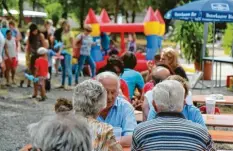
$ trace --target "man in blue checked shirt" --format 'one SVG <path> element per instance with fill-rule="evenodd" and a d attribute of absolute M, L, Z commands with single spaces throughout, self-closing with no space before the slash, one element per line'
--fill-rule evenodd
<path fill-rule="evenodd" d="M 107 107 L 101 112 L 99 117 L 98 118 L 99 122 L 104 122 L 109 124 L 116 128 L 122 128 L 121 139 L 119 142 L 122 146 L 130 146 L 132 141 L 132 135 L 134 130 L 137 125 L 136 120 L 134 113 L 134 109 L 131 104 L 122 97 L 118 96 L 120 87 L 119 77 L 115 74 L 111 72 L 102 72 L 96 76 L 96 80 L 97 80 L 102 83 L 102 84 L 105 88 L 107 92 Z"/>

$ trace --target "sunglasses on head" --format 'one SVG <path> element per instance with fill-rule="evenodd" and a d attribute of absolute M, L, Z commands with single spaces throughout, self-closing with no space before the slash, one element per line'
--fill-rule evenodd
<path fill-rule="evenodd" d="M 85 29 L 87 32 L 93 32 L 91 30 Z"/>

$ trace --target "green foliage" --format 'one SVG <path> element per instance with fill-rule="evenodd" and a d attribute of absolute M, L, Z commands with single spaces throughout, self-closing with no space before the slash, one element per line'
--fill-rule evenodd
<path fill-rule="evenodd" d="M 153 8 L 153 9 L 157 10 L 155 9 L 159 9 L 162 15 L 163 15 L 171 9 L 175 8 L 177 5 L 182 4 L 182 5 L 190 1 L 191 0 L 146 0 L 145 2 L 147 6 L 152 6 Z"/>
<path fill-rule="evenodd" d="M 11 9 L 18 9 L 19 8 L 18 5 L 18 0 L 7 0 L 6 2 L 7 6 Z"/>
<path fill-rule="evenodd" d="M 232 23 L 228 23 L 227 26 L 227 30 L 226 28 L 223 40 L 223 43 L 224 53 L 229 55 L 231 54 L 232 56 L 231 52 L 233 41 L 233 25 Z"/>
<path fill-rule="evenodd" d="M 46 12 L 48 13 L 48 17 L 51 18 L 53 17 L 51 16 L 56 16 L 60 17 L 62 14 L 62 5 L 60 3 L 56 2 L 57 3 L 52 3 L 47 5 L 45 8 Z"/>
<path fill-rule="evenodd" d="M 203 25 L 202 23 L 192 22 L 177 21 L 175 24 L 175 29 L 172 37 L 172 41 L 179 43 L 182 51 L 185 58 L 188 62 L 192 62 L 194 61 L 201 62 L 202 55 L 203 37 Z M 207 53 L 208 53 L 208 51 L 206 51 Z"/>

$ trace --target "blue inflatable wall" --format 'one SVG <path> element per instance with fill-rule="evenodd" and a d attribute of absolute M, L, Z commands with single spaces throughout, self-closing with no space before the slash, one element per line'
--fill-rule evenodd
<path fill-rule="evenodd" d="M 91 50 L 91 55 L 94 61 L 97 62 L 102 61 L 103 60 L 103 56 L 100 48 L 101 43 L 100 45 L 100 37 L 93 37 L 94 42 L 97 42 L 97 45 L 93 46 Z"/>
<path fill-rule="evenodd" d="M 159 50 L 160 48 L 161 50 L 162 44 L 162 37 L 161 37 L 154 35 L 149 35 L 151 36 L 146 36 L 147 43 L 146 50 L 146 59 L 149 60 L 153 60 L 155 55 L 156 55 Z"/>

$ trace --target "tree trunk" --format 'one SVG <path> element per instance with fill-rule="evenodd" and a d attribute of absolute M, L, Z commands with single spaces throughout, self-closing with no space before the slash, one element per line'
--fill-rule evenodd
<path fill-rule="evenodd" d="M 136 12 L 134 10 L 132 13 L 132 18 L 131 22 L 134 23 L 135 22 Z"/>
<path fill-rule="evenodd" d="M 32 4 L 33 10 L 34 12 L 36 8 L 36 0 L 33 0 Z"/>
<path fill-rule="evenodd" d="M 68 17 L 68 4 L 67 0 L 63 0 L 63 11 L 64 9 L 62 16 L 62 18 L 67 19 Z"/>
<path fill-rule="evenodd" d="M 115 3 L 116 1 L 115 5 L 116 3 L 115 9 L 114 18 L 114 22 L 117 23 L 118 19 L 119 5 L 120 0 L 116 0 Z"/>
<path fill-rule="evenodd" d="M 125 11 L 125 15 L 126 23 L 129 23 L 128 19 L 129 15 L 128 11 Z"/>
<path fill-rule="evenodd" d="M 21 28 L 23 26 L 24 18 L 23 11 L 24 7 L 23 9 L 23 4 L 24 0 L 20 0 L 18 1 L 19 11 L 19 23 L 18 27 Z"/>
<path fill-rule="evenodd" d="M 15 20 L 14 16 L 10 13 L 7 5 L 6 0 L 1 0 L 3 1 L 0 1 L 1 2 L 0 5 L 2 5 L 2 7 L 6 10 L 9 15 L 10 16 Z M 2 8 L 2 12 L 3 14 L 3 10 Z"/>
<path fill-rule="evenodd" d="M 80 11 L 79 15 L 80 13 L 80 18 L 79 16 L 80 20 L 80 28 L 83 29 L 84 25 L 85 9 L 85 0 L 81 0 Z"/>

